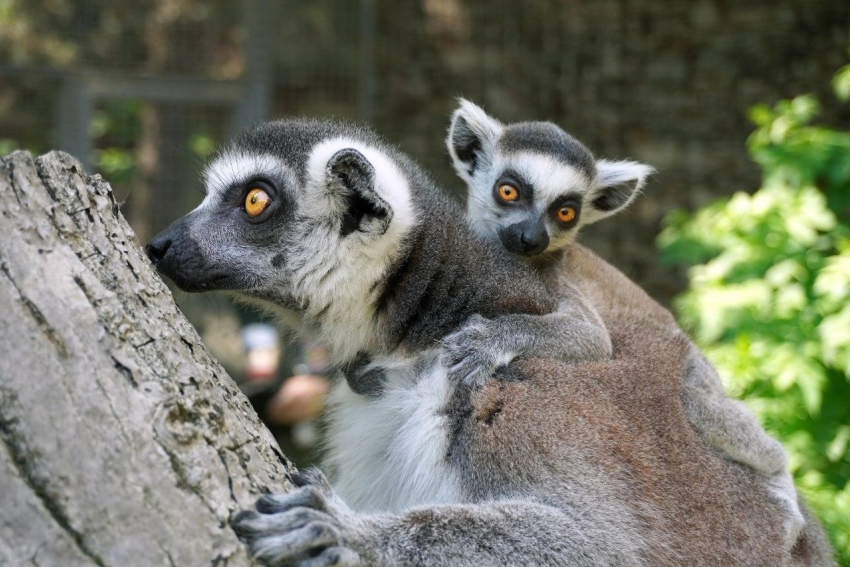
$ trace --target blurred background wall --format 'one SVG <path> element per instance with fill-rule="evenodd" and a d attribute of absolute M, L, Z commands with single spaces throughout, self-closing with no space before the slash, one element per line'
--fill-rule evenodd
<path fill-rule="evenodd" d="M 850 27 L 850 3 L 845 0 L 528 0 L 306 1 L 238 0 L 0 0 L 0 151 L 23 147 L 38 152 L 58 147 L 76 154 L 92 171 L 103 172 L 126 202 L 124 210 L 142 242 L 199 202 L 197 168 L 215 146 L 246 125 L 268 118 L 303 114 L 365 119 L 431 170 L 441 185 L 461 194 L 442 145 L 448 117 L 459 94 L 472 99 L 503 120 L 546 119 L 559 123 L 603 156 L 644 160 L 660 169 L 643 198 L 625 216 L 590 229 L 584 240 L 665 303 L 686 284 L 682 272 L 659 265 L 653 244 L 662 216 L 673 208 L 696 208 L 717 196 L 757 186 L 758 172 L 746 156 L 745 140 L 752 127 L 745 118 L 749 106 L 809 92 L 824 94 L 834 71 L 845 63 Z M 847 108 L 827 103 L 826 116 L 832 123 L 848 123 Z"/>

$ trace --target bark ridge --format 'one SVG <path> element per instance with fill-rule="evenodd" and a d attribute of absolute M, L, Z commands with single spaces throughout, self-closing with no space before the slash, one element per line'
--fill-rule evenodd
<path fill-rule="evenodd" d="M 287 491 L 287 476 L 293 469 L 234 382 L 207 351 L 140 248 L 107 183 L 98 175 L 88 177 L 73 157 L 57 151 L 35 159 L 21 151 L 0 159 L 0 495 L 0 565 L 64 566 L 247 565 L 252 564 L 229 526 L 230 514 L 251 505 L 260 493 Z"/>

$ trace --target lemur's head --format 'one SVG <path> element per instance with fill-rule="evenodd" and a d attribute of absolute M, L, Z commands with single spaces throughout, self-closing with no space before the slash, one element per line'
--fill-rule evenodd
<path fill-rule="evenodd" d="M 334 122 L 289 120 L 269 123 L 250 129 L 210 162 L 204 173 L 206 196 L 200 206 L 153 239 L 146 249 L 155 266 L 185 291 L 227 290 L 295 317 L 318 332 L 334 348 L 337 358 L 348 359 L 376 336 L 374 309 L 382 280 L 404 249 L 406 237 L 417 222 L 404 163 L 368 129 Z"/>
<path fill-rule="evenodd" d="M 616 213 L 626 207 L 635 197 L 653 170 L 650 166 L 630 161 L 597 160 L 585 146 L 554 124 L 547 122 L 523 122 L 505 125 L 488 115 L 476 105 L 464 99 L 453 115 L 446 143 L 455 169 L 468 186 L 468 217 L 477 231 L 487 238 L 499 241 L 508 251 L 521 256 L 531 256 L 561 250 L 573 241 L 580 227 Z"/>

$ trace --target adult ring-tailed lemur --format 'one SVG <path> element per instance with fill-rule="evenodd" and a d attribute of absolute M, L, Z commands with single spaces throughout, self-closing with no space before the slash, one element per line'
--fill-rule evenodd
<path fill-rule="evenodd" d="M 563 299 L 551 291 L 539 274 L 472 232 L 463 215 L 412 162 L 367 129 L 334 122 L 291 120 L 251 128 L 210 163 L 206 173 L 207 195 L 200 206 L 149 243 L 148 254 L 159 269 L 187 291 L 223 289 L 267 307 L 328 344 L 335 362 L 343 366 L 365 356 L 384 370 L 381 396 L 359 396 L 342 380 L 333 387 L 329 420 L 331 487 L 317 471 L 295 476 L 296 491 L 260 498 L 255 511 L 241 513 L 232 522 L 256 558 L 268 565 L 575 565 L 815 565 L 827 563 L 828 548 L 816 523 L 808 521 L 793 550 L 785 547 L 784 508 L 764 482 L 763 474 L 723 459 L 700 441 L 683 414 L 680 391 L 690 345 L 680 331 L 637 319 L 609 329 L 615 359 L 568 364 L 555 359 L 523 357 L 495 370 L 495 377 L 476 384 L 448 378 L 441 342 L 473 317 L 543 316 L 561 311 Z"/>

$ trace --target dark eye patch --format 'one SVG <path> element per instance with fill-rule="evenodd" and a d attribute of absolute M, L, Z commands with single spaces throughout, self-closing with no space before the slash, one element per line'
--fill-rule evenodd
<path fill-rule="evenodd" d="M 527 206 L 533 203 L 534 197 L 534 189 L 533 185 L 529 183 L 518 173 L 512 169 L 506 169 L 497 180 L 493 187 L 494 199 L 504 206 L 515 206 L 520 205 Z M 497 193 L 500 186 L 506 184 L 511 185 L 519 191 L 519 197 L 514 203 L 506 204 L 499 199 Z"/>
<path fill-rule="evenodd" d="M 255 177 L 247 179 L 243 182 L 234 183 L 228 186 L 222 195 L 221 202 L 222 204 L 241 207 L 244 203 L 245 196 L 253 188 L 260 188 L 270 195 L 273 201 L 277 199 L 279 191 L 276 183 L 263 177 Z"/>
<path fill-rule="evenodd" d="M 224 222 L 229 223 L 241 233 L 245 240 L 257 241 L 261 238 L 270 237 L 268 230 L 272 233 L 280 229 L 282 223 L 292 216 L 294 208 L 292 192 L 286 189 L 285 179 L 271 179 L 267 177 L 256 176 L 228 186 L 223 193 L 215 214 Z M 249 217 L 245 211 L 245 199 L 252 188 L 260 188 L 270 196 L 270 203 L 264 211 L 255 217 Z"/>
<path fill-rule="evenodd" d="M 560 222 L 557 223 L 564 229 L 570 229 L 579 221 L 581 214 L 581 195 L 577 193 L 568 193 L 557 198 L 549 207 L 547 212 L 551 218 L 556 218 L 557 211 L 564 207 L 572 207 L 576 212 L 575 218 L 566 223 Z"/>

